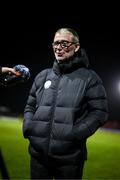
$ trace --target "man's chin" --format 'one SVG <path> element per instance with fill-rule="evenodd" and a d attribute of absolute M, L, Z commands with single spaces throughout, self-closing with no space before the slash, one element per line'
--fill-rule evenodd
<path fill-rule="evenodd" d="M 57 57 L 55 58 L 59 61 L 63 61 L 67 58 L 61 57 Z"/>

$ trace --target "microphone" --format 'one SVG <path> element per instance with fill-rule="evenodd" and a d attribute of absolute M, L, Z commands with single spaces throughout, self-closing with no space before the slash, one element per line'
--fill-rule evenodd
<path fill-rule="evenodd" d="M 27 82 L 30 77 L 30 72 L 28 68 L 26 66 L 22 65 L 17 65 L 12 68 L 14 68 L 17 73 L 18 71 L 18 75 L 12 74 L 11 75 L 9 74 L 5 75 L 2 80 L 2 82 L 4 86 L 15 85 L 15 84 Z"/>

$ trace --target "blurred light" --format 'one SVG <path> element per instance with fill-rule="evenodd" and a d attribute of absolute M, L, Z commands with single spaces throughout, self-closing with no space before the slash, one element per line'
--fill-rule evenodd
<path fill-rule="evenodd" d="M 118 90 L 120 94 L 120 81 L 118 84 Z"/>

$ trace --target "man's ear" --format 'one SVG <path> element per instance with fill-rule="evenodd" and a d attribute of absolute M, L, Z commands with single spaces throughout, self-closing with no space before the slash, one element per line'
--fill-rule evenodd
<path fill-rule="evenodd" d="M 74 46 L 76 46 L 75 51 L 76 53 L 80 48 L 80 44 L 78 43 Z"/>

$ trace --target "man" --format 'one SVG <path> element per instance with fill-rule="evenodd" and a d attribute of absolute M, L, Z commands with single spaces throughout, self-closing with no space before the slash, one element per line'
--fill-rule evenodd
<path fill-rule="evenodd" d="M 37 75 L 32 86 L 25 109 L 24 114 L 23 131 L 24 137 L 30 140 L 29 150 L 31 157 L 31 179 L 82 179 L 84 162 L 87 158 L 86 143 L 87 138 L 89 137 L 100 127 L 107 121 L 107 104 L 106 93 L 101 80 L 97 74 L 91 69 L 89 69 L 89 64 L 87 56 L 84 50 L 80 48 L 79 37 L 77 33 L 73 29 L 67 28 L 60 28 L 55 34 L 53 44 L 52 44 L 55 57 L 53 68 L 44 70 Z"/>

